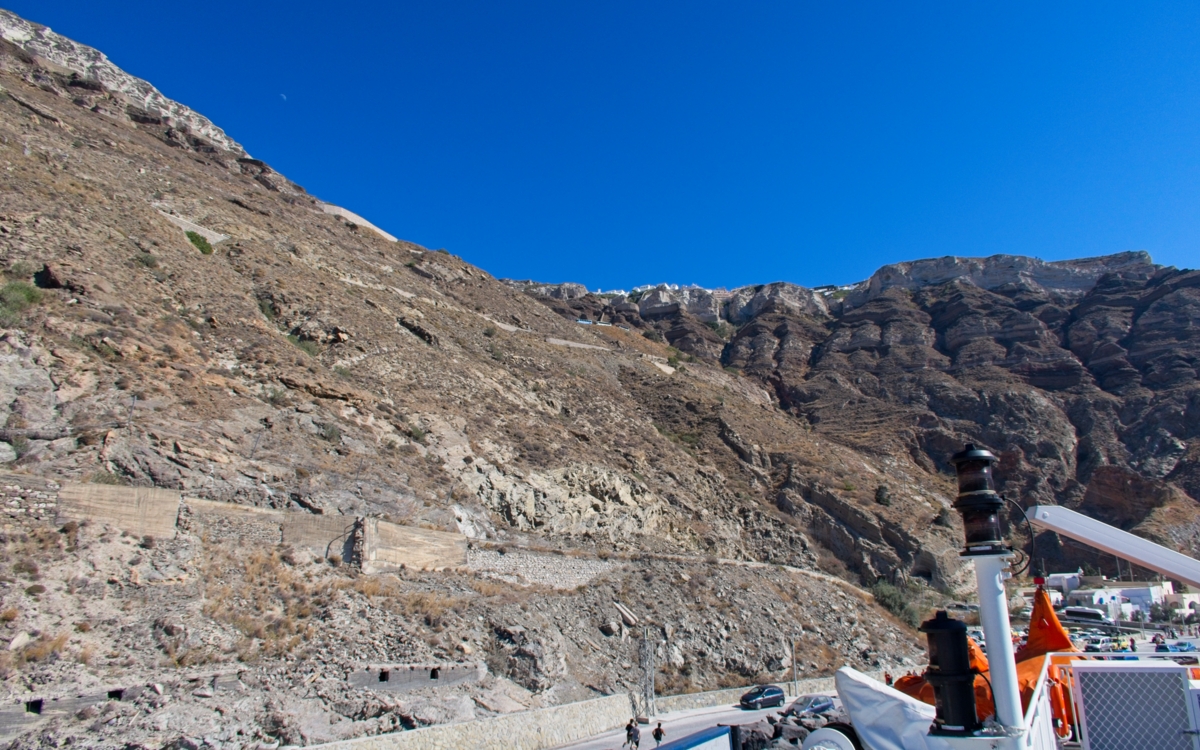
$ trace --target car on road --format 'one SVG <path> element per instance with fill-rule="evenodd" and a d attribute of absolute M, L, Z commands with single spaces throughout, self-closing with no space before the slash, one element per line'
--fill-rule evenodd
<path fill-rule="evenodd" d="M 1181 652 L 1193 652 L 1197 651 L 1195 644 L 1189 641 L 1180 640 L 1173 645 Z"/>
<path fill-rule="evenodd" d="M 740 700 L 740 706 L 744 709 L 756 710 L 767 707 L 781 707 L 785 701 L 784 691 L 779 687 L 772 685 L 760 685 L 745 693 Z"/>
<path fill-rule="evenodd" d="M 1155 651 L 1159 653 L 1177 653 L 1182 650 L 1177 645 L 1164 643 L 1156 646 Z"/>
<path fill-rule="evenodd" d="M 784 716 L 821 715 L 830 713 L 840 708 L 840 701 L 836 696 L 822 695 L 804 695 L 797 698 L 784 712 Z"/>

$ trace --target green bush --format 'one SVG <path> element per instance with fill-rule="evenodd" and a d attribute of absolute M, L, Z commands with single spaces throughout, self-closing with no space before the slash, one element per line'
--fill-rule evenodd
<path fill-rule="evenodd" d="M 152 254 L 147 252 L 138 254 L 134 259 L 136 262 L 145 267 L 152 269 L 157 268 L 158 264 L 158 258 Z"/>
<path fill-rule="evenodd" d="M 320 347 L 316 342 L 309 340 L 301 340 L 297 335 L 289 335 L 287 339 L 298 348 L 311 356 L 316 356 L 321 352 Z"/>
<path fill-rule="evenodd" d="M 209 255 L 213 253 L 213 248 L 207 239 L 198 233 L 193 231 L 187 231 L 186 236 L 197 249 L 204 255 Z"/>
<path fill-rule="evenodd" d="M 340 442 L 342 434 L 339 428 L 336 425 L 328 424 L 320 428 L 319 435 L 325 440 L 329 442 L 336 443 Z"/>
<path fill-rule="evenodd" d="M 920 614 L 915 606 L 911 603 L 915 597 L 913 592 L 906 588 L 901 588 L 879 580 L 870 589 L 872 596 L 878 604 L 912 627 L 917 627 L 920 622 Z"/>
<path fill-rule="evenodd" d="M 0 326 L 10 326 L 16 323 L 21 312 L 38 303 L 42 300 L 42 292 L 32 285 L 22 281 L 10 281 L 0 289 Z"/>

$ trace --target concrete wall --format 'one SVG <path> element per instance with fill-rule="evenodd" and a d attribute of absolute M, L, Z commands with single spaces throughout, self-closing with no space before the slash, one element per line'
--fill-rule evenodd
<path fill-rule="evenodd" d="M 17 483 L 12 474 L 7 483 L 0 481 L 6 512 L 11 518 L 89 521 L 107 524 L 139 536 L 174 538 L 177 528 L 204 537 L 235 539 L 247 545 L 275 545 L 283 543 L 325 558 L 337 553 L 345 561 L 355 560 L 356 535 L 361 522 L 361 565 L 367 574 L 401 569 L 443 569 L 467 566 L 467 540 L 461 534 L 398 525 L 376 519 L 280 511 L 192 498 L 182 498 L 178 491 L 149 488 L 93 484 L 68 484 L 56 492 L 35 490 Z"/>
<path fill-rule="evenodd" d="M 737 704 L 741 696 L 750 690 L 753 685 L 698 693 L 656 697 L 655 706 L 659 713 Z M 833 692 L 835 688 L 834 677 L 802 679 L 798 681 L 798 695 L 812 693 Z M 788 696 L 788 700 L 794 699 L 792 681 L 773 683 L 783 689 Z"/>
<path fill-rule="evenodd" d="M 467 563 L 466 539 L 461 534 L 403 526 L 375 519 L 364 519 L 364 543 L 362 566 L 364 573 L 374 573 L 398 569 L 402 567 L 417 569 L 434 569 L 462 567 Z"/>
<path fill-rule="evenodd" d="M 467 682 L 478 682 L 487 672 L 485 664 L 477 664 L 438 663 L 440 664 L 406 664 L 374 665 L 351 673 L 347 681 L 355 688 L 398 692 L 427 687 L 442 687 Z M 437 677 L 431 677 L 435 669 Z"/>
<path fill-rule="evenodd" d="M 306 549 L 319 556 L 326 558 L 336 553 L 345 561 L 353 560 L 355 529 L 359 520 L 355 516 L 313 515 L 298 513 L 283 513 L 278 515 L 282 529 L 282 542 L 298 549 Z"/>
<path fill-rule="evenodd" d="M 136 535 L 167 539 L 175 538 L 181 495 L 178 491 L 148 488 L 90 484 L 67 484 L 59 491 L 58 522 L 70 520 L 105 523 Z"/>
<path fill-rule="evenodd" d="M 313 746 L 335 750 L 488 750 L 546 750 L 624 726 L 631 716 L 631 704 L 627 694 L 618 694 L 587 701 L 515 713 L 482 720 L 445 725 Z"/>

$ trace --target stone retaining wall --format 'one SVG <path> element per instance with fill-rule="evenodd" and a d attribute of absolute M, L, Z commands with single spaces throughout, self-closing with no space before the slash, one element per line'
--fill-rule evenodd
<path fill-rule="evenodd" d="M 272 547 L 282 542 L 282 532 L 278 512 L 249 506 L 191 498 L 184 498 L 179 520 L 179 527 L 203 538 L 237 539 L 239 543 L 250 546 L 266 545 Z"/>
<path fill-rule="evenodd" d="M 57 516 L 57 501 L 59 485 L 37 477 L 6 472 L 0 472 L 0 510 L 7 518 L 19 523 L 40 522 L 52 522 Z"/>
<path fill-rule="evenodd" d="M 335 750 L 506 750 L 546 750 L 622 727 L 629 719 L 631 710 L 630 697 L 624 693 L 586 701 L 510 714 L 486 719 L 432 727 L 313 746 Z"/>

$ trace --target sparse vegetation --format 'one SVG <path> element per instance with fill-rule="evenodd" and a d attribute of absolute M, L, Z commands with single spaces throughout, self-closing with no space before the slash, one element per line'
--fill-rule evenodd
<path fill-rule="evenodd" d="M 336 443 L 340 442 L 342 435 L 341 430 L 334 424 L 330 423 L 319 427 L 319 434 L 321 438 L 329 442 Z"/>
<path fill-rule="evenodd" d="M 270 321 L 274 321 L 278 317 L 278 312 L 271 301 L 266 298 L 258 298 L 258 306 L 262 314 Z"/>
<path fill-rule="evenodd" d="M 425 430 L 418 426 L 414 425 L 409 426 L 408 433 L 413 442 L 424 444 L 427 434 Z"/>
<path fill-rule="evenodd" d="M 879 485 L 876 490 L 874 498 L 876 503 L 883 506 L 890 506 L 892 503 L 890 490 L 884 485 Z"/>
<path fill-rule="evenodd" d="M 908 587 L 901 588 L 885 582 L 879 581 L 871 587 L 870 591 L 876 602 L 885 609 L 910 626 L 915 628 L 920 622 L 920 613 L 912 602 L 912 593 Z"/>
<path fill-rule="evenodd" d="M 193 231 L 187 231 L 186 235 L 190 242 L 204 255 L 211 255 L 213 252 L 213 248 L 207 239 L 198 233 Z"/>
<path fill-rule="evenodd" d="M 20 314 L 29 308 L 41 302 L 42 294 L 38 288 L 24 281 L 10 281 L 0 289 L 0 326 L 11 326 L 16 324 L 19 319 Z"/>
<path fill-rule="evenodd" d="M 10 266 L 6 271 L 6 275 L 12 279 L 24 281 L 29 279 L 33 276 L 35 269 L 33 265 L 26 261 L 17 261 Z"/>
<path fill-rule="evenodd" d="M 344 379 L 348 379 L 351 377 L 352 373 L 350 369 L 344 366 L 339 365 L 332 368 L 335 374 Z"/>
<path fill-rule="evenodd" d="M 134 257 L 135 262 L 149 269 L 154 269 L 158 267 L 159 263 L 158 258 L 152 254 L 147 252 L 143 252 Z"/>
<path fill-rule="evenodd" d="M 87 480 L 89 483 L 96 484 L 119 485 L 129 485 L 129 479 L 110 472 L 102 471 L 98 471 L 89 476 Z"/>
<path fill-rule="evenodd" d="M 483 331 L 483 336 L 490 338 L 496 336 L 497 329 L 492 326 L 487 326 Z"/>
<path fill-rule="evenodd" d="M 315 341 L 300 338 L 296 335 L 288 335 L 288 340 L 294 345 L 302 351 L 311 356 L 317 356 L 321 350 L 319 345 Z"/>

